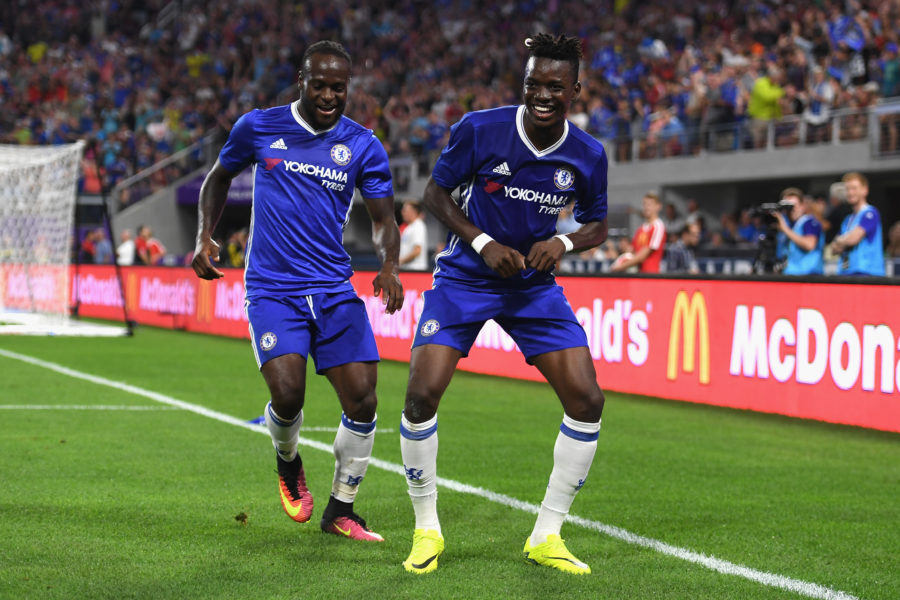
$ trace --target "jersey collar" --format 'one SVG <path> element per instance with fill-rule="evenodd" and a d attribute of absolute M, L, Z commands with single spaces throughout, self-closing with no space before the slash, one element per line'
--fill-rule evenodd
<path fill-rule="evenodd" d="M 564 129 L 560 138 L 553 144 L 543 150 L 538 150 L 530 140 L 527 135 L 524 128 L 524 123 L 525 105 L 520 105 L 517 110 L 516 117 L 516 126 L 520 138 L 529 150 L 537 157 L 541 157 L 551 153 L 559 148 L 566 140 L 569 130 L 569 125 L 568 120 L 564 121 Z"/>
<path fill-rule="evenodd" d="M 341 119 L 339 118 L 333 126 L 327 129 L 321 130 L 316 130 L 302 118 L 299 112 L 299 108 L 300 99 L 290 104 L 290 106 L 292 115 L 297 123 L 312 135 L 317 135 L 328 132 L 336 128 Z"/>

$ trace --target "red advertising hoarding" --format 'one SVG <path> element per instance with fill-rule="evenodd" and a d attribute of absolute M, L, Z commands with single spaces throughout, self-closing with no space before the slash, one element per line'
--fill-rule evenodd
<path fill-rule="evenodd" d="M 896 287 L 889 286 L 795 282 L 559 277 L 559 281 L 585 330 L 603 389 L 752 410 L 900 432 L 900 316 L 895 309 Z M 189 269 L 155 268 L 123 269 L 129 318 L 141 323 L 237 337 L 249 336 L 243 309 L 243 283 L 240 271 L 228 271 L 225 279 L 214 282 L 199 281 Z M 372 273 L 357 273 L 352 280 L 367 308 L 383 358 L 406 361 L 421 308 L 421 293 L 431 286 L 431 274 L 403 273 L 406 298 L 403 309 L 394 315 L 385 315 L 381 299 L 372 296 Z M 540 381 L 541 375 L 526 363 L 508 335 L 492 320 L 482 329 L 468 358 L 461 360 L 461 370 Z M 111 267 L 81 267 L 77 281 L 81 315 L 105 318 L 122 318 L 114 272 Z"/>

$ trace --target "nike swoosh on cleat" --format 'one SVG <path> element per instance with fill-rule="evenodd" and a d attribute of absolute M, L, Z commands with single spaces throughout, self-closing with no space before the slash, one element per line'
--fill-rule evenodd
<path fill-rule="evenodd" d="M 332 522 L 332 526 L 340 533 L 348 537 L 350 536 L 351 529 L 348 527 L 346 530 L 342 529 L 337 525 L 333 523 Z"/>
<path fill-rule="evenodd" d="M 280 493 L 282 500 L 283 506 L 285 510 L 292 518 L 298 516 L 302 509 L 302 502 L 297 506 L 293 506 L 290 499 L 287 497 L 282 489 L 280 489 Z"/>
<path fill-rule="evenodd" d="M 583 563 L 581 563 L 566 557 L 558 557 L 550 556 L 545 558 L 552 560 L 564 560 L 571 563 L 576 566 L 580 567 L 584 567 L 587 566 Z"/>
<path fill-rule="evenodd" d="M 418 564 L 412 563 L 411 566 L 416 569 L 422 569 L 426 567 L 437 558 L 438 555 L 433 555 L 422 563 Z"/>

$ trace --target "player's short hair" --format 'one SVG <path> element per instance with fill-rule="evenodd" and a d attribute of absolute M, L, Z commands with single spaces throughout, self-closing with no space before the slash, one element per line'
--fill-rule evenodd
<path fill-rule="evenodd" d="M 308 59 L 315 54 L 328 54 L 340 57 L 347 61 L 348 66 L 352 67 L 352 61 L 349 52 L 345 49 L 343 45 L 338 42 L 327 40 L 323 40 L 314 43 L 307 47 L 302 57 L 300 72 L 302 76 Z"/>
<path fill-rule="evenodd" d="M 403 205 L 408 205 L 415 210 L 418 214 L 422 214 L 424 210 L 422 204 L 416 200 L 412 199 L 403 201 Z"/>
<path fill-rule="evenodd" d="M 842 178 L 842 182 L 846 183 L 850 181 L 855 180 L 865 187 L 868 187 L 868 180 L 862 173 L 858 172 L 850 172 L 845 174 Z"/>
<path fill-rule="evenodd" d="M 572 36 L 560 35 L 556 36 L 545 33 L 538 33 L 524 40 L 530 57 L 543 58 L 568 62 L 572 67 L 574 74 L 575 81 L 578 81 L 582 48 L 580 39 Z"/>
<path fill-rule="evenodd" d="M 643 197 L 648 198 L 654 200 L 657 204 L 661 204 L 660 195 L 655 192 L 651 191 L 646 193 L 645 193 Z"/>
<path fill-rule="evenodd" d="M 788 197 L 796 197 L 803 201 L 804 195 L 803 191 L 799 188 L 795 187 L 788 187 L 782 191 L 781 195 L 781 199 Z"/>

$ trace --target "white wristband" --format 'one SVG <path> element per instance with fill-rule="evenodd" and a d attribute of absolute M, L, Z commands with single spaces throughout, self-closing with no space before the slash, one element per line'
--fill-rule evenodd
<path fill-rule="evenodd" d="M 475 238 L 471 243 L 472 248 L 480 255 L 485 245 L 490 242 L 494 241 L 492 237 L 486 233 L 482 233 Z"/>
<path fill-rule="evenodd" d="M 572 242 L 567 235 L 563 234 L 559 234 L 554 237 L 562 241 L 565 247 L 565 252 L 567 253 L 573 250 L 574 246 Z"/>

